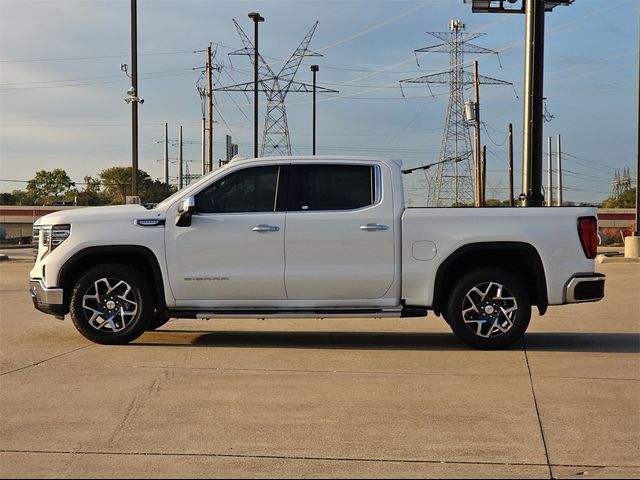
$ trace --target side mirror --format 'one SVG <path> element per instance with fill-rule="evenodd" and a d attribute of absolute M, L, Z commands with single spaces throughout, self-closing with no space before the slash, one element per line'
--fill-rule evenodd
<path fill-rule="evenodd" d="M 178 208 L 178 214 L 175 221 L 176 226 L 182 227 L 191 226 L 191 218 L 195 210 L 195 197 L 191 196 L 184 199 Z"/>

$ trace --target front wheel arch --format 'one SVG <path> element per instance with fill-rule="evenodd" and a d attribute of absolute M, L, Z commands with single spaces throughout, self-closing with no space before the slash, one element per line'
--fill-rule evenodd
<path fill-rule="evenodd" d="M 98 264 L 111 263 L 121 263 L 129 266 L 139 271 L 145 278 L 151 287 L 156 309 L 160 312 L 168 313 L 165 297 L 164 284 L 160 264 L 155 254 L 149 248 L 138 245 L 110 245 L 89 247 L 79 251 L 66 261 L 58 273 L 57 285 L 64 289 L 64 310 L 66 315 L 69 311 L 72 289 L 79 277 L 90 268 Z"/>

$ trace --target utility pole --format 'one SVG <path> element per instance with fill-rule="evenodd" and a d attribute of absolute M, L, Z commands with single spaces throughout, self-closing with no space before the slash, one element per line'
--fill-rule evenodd
<path fill-rule="evenodd" d="M 259 55 L 258 32 L 258 24 L 265 20 L 258 12 L 252 12 L 247 15 L 254 21 L 254 158 L 258 158 L 258 63 Z"/>
<path fill-rule="evenodd" d="M 486 154 L 486 145 L 483 145 L 482 149 L 481 172 L 481 205 L 482 207 L 486 206 L 486 169 L 487 171 L 486 162 L 487 161 Z"/>
<path fill-rule="evenodd" d="M 480 110 L 479 83 L 478 62 L 476 59 L 473 63 L 474 95 L 474 106 L 475 110 L 474 127 L 474 139 L 475 161 L 475 187 L 476 195 L 475 206 L 478 207 L 483 206 L 481 186 L 481 171 L 480 164 L 481 160 L 480 156 L 481 154 L 480 147 L 481 143 L 480 138 Z"/>
<path fill-rule="evenodd" d="M 512 123 L 509 123 L 508 130 L 508 146 L 509 178 L 509 206 L 512 207 L 514 206 L 514 195 L 513 172 L 513 130 Z"/>
<path fill-rule="evenodd" d="M 636 80 L 637 90 L 637 101 L 636 105 L 638 114 L 637 133 L 637 152 L 636 175 L 636 179 L 635 183 L 636 193 L 635 199 L 636 203 L 635 208 L 635 218 L 636 222 L 635 229 L 632 234 L 633 235 L 624 238 L 625 254 L 625 258 L 636 258 L 640 257 L 640 179 L 639 181 L 640 173 L 640 65 L 639 63 L 638 76 Z M 640 61 L 640 50 L 638 50 L 638 61 Z M 640 47 L 640 38 L 639 40 L 639 49 Z"/>
<path fill-rule="evenodd" d="M 212 87 L 213 89 L 212 76 L 212 51 L 211 44 L 208 45 L 207 52 L 206 66 L 208 81 L 208 91 L 207 95 L 208 99 L 208 160 L 211 165 L 213 161 L 213 95 Z M 205 166 L 203 160 L 203 176 L 205 173 Z"/>
<path fill-rule="evenodd" d="M 168 136 L 168 123 L 165 123 L 164 130 L 164 183 L 169 185 L 169 160 L 168 147 L 169 143 Z"/>
<path fill-rule="evenodd" d="M 313 128 L 312 143 L 313 147 L 312 148 L 312 155 L 316 156 L 316 75 L 319 69 L 319 65 L 311 65 L 310 69 L 313 73 L 313 123 L 312 130 Z"/>
<path fill-rule="evenodd" d="M 207 173 L 207 167 L 206 169 L 207 162 L 206 149 L 207 151 L 206 130 L 206 120 L 203 116 L 201 126 L 201 172 L 203 176 Z"/>
<path fill-rule="evenodd" d="M 559 133 L 557 136 L 557 206 L 561 207 L 563 203 L 562 180 L 562 169 L 561 146 L 561 136 Z"/>
<path fill-rule="evenodd" d="M 139 199 L 134 199 L 139 195 L 137 178 L 138 174 L 138 101 L 131 101 L 132 107 L 132 194 L 134 203 L 139 203 Z M 138 95 L 137 68 L 137 0 L 131 0 L 131 78 L 133 94 L 136 98 Z"/>
<path fill-rule="evenodd" d="M 547 174 L 547 198 L 546 203 L 548 207 L 553 206 L 553 191 L 552 180 L 553 176 L 552 161 L 552 137 L 549 135 L 547 145 L 547 167 L 548 165 Z"/>
<path fill-rule="evenodd" d="M 179 189 L 182 189 L 184 185 L 183 180 L 183 148 L 182 131 L 183 129 L 182 124 L 179 128 L 179 157 L 178 161 L 179 165 L 179 177 L 178 181 Z"/>

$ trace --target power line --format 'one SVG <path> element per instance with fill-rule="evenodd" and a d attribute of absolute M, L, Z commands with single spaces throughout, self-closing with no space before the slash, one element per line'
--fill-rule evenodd
<path fill-rule="evenodd" d="M 101 81 L 80 83 L 72 83 L 61 85 L 53 85 L 31 86 L 22 87 L 18 86 L 6 88 L 0 88 L 0 91 L 32 90 L 41 89 L 46 89 L 63 88 L 83 86 L 91 86 L 122 83 L 129 82 L 129 80 L 125 78 L 125 79 L 105 81 Z M 151 80 L 163 78 L 176 77 L 194 74 L 191 68 L 188 72 L 167 74 L 143 74 L 138 76 L 147 80 Z"/>
<path fill-rule="evenodd" d="M 0 63 L 18 63 L 41 62 L 68 61 L 77 61 L 99 59 L 122 58 L 128 58 L 129 53 L 121 55 L 108 55 L 96 56 L 74 57 L 50 58 L 22 59 L 0 60 Z M 138 56 L 152 56 L 171 55 L 193 53 L 197 53 L 192 50 L 186 51 L 161 52 L 149 53 L 138 53 Z"/>

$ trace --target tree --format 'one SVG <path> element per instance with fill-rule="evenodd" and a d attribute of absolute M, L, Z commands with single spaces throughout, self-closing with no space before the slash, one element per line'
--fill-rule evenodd
<path fill-rule="evenodd" d="M 101 180 L 101 184 L 104 189 L 107 196 L 112 204 L 122 204 L 126 202 L 126 197 L 131 195 L 131 167 L 111 167 L 100 172 L 99 176 Z M 143 202 L 150 203 L 157 203 L 173 193 L 174 189 L 169 185 L 159 181 L 152 180 L 148 174 L 142 170 L 138 170 L 138 179 L 139 194 Z"/>
<path fill-rule="evenodd" d="M 9 193 L 0 193 L 0 204 L 3 205 L 16 205 L 17 203 L 17 199 L 16 195 Z"/>
<path fill-rule="evenodd" d="M 141 198 L 146 203 L 158 203 L 174 193 L 176 188 L 166 183 L 156 180 L 150 180 L 145 181 L 141 187 Z"/>
<path fill-rule="evenodd" d="M 94 206 L 109 204 L 109 199 L 105 193 L 100 191 L 101 184 L 100 180 L 89 175 L 85 175 L 84 180 L 85 187 L 82 191 L 76 192 L 76 201 L 77 205 L 88 206 Z"/>
<path fill-rule="evenodd" d="M 623 192 L 619 197 L 609 197 L 602 202 L 601 207 L 604 208 L 634 208 L 636 200 L 636 189 L 634 188 Z"/>
<path fill-rule="evenodd" d="M 13 190 L 12 194 L 15 198 L 15 205 L 32 205 L 34 204 L 34 200 L 26 191 L 22 190 Z"/>
<path fill-rule="evenodd" d="M 64 196 L 75 184 L 66 173 L 65 170 L 57 168 L 51 171 L 41 170 L 36 173 L 35 177 L 27 183 L 26 192 L 33 200 L 33 203 L 44 205 L 49 204 L 61 200 Z"/>

